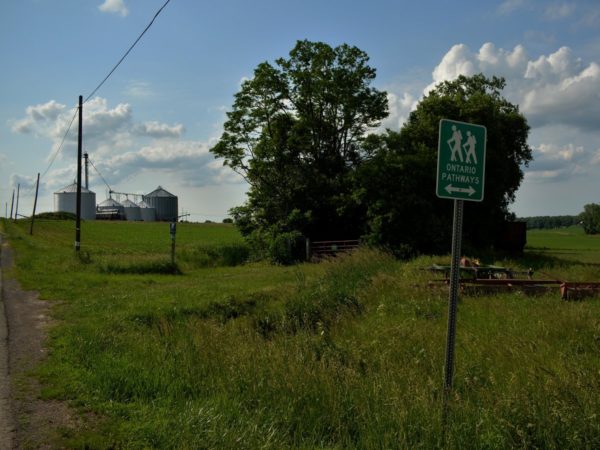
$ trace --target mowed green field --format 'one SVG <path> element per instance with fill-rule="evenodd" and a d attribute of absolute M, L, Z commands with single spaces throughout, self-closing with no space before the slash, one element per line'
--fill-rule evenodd
<path fill-rule="evenodd" d="M 528 251 L 550 256 L 569 261 L 589 263 L 600 263 L 600 235 L 586 235 L 581 226 L 573 226 L 573 227 L 545 230 L 529 230 L 527 234 L 527 247 Z"/>
<path fill-rule="evenodd" d="M 56 430 L 51 447 L 124 448 L 372 449 L 391 448 L 600 448 L 600 299 L 564 303 L 557 290 L 531 297 L 518 292 L 461 297 L 458 312 L 454 382 L 445 437 L 441 419 L 443 372 L 447 317 L 447 290 L 428 286 L 437 276 L 424 269 L 434 263 L 448 263 L 449 256 L 421 257 L 409 262 L 398 262 L 385 253 L 367 249 L 330 261 L 285 267 L 258 262 L 236 265 L 244 252 L 244 244 L 233 226 L 178 224 L 177 259 L 181 274 L 160 273 L 161 263 L 170 259 L 169 224 L 146 224 L 85 222 L 82 232 L 83 259 L 73 257 L 74 222 L 40 222 L 33 237 L 28 236 L 28 223 L 3 223 L 4 231 L 17 254 L 15 275 L 27 289 L 36 289 L 51 305 L 55 324 L 50 333 L 48 360 L 32 375 L 43 382 L 45 398 L 67 401 L 83 418 L 76 428 Z M 553 231 L 529 233 L 527 254 L 521 259 L 485 261 L 524 270 L 534 265 L 538 277 L 547 273 L 564 279 L 600 281 L 597 241 L 571 230 L 555 236 Z"/>

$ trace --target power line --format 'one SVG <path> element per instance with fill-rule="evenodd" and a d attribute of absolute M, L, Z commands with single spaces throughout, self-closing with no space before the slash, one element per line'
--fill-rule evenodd
<path fill-rule="evenodd" d="M 108 79 L 128 55 L 152 25 L 158 16 L 171 0 L 167 0 L 163 5 L 156 13 L 151 21 L 146 27 L 117 63 L 111 70 L 108 74 L 92 92 L 92 93 L 88 95 L 84 102 L 85 103 L 93 96 Z"/>
<path fill-rule="evenodd" d="M 156 19 L 171 0 L 167 0 L 158 10 L 150 22 L 134 42 L 107 75 L 99 84 L 87 97 L 84 102 L 85 103 L 97 92 L 129 54 L 153 24 Z M 64 134 L 60 143 L 57 149 L 52 156 L 50 161 L 47 167 L 40 177 L 44 178 L 49 171 L 58 155 L 62 149 L 77 114 L 79 108 L 77 107 L 67 129 Z M 110 187 L 92 162 L 92 165 L 110 190 Z M 27 192 L 28 193 L 33 190 L 33 187 Z"/>
<path fill-rule="evenodd" d="M 61 142 L 57 149 L 51 158 L 51 159 L 48 166 L 41 176 L 42 179 L 46 174 L 47 174 L 54 162 L 57 156 L 60 152 L 63 146 L 69 132 L 77 114 L 79 108 L 77 107 L 71 120 L 68 127 L 64 134 Z"/>
<path fill-rule="evenodd" d="M 105 179 L 100 172 L 93 163 L 91 159 L 88 156 L 88 161 L 92 166 L 98 174 L 110 191 L 112 191 L 112 189 L 108 183 Z"/>

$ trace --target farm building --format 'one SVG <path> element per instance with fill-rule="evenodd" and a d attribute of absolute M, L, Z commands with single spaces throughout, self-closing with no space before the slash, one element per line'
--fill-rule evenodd
<path fill-rule="evenodd" d="M 99 204 L 96 210 L 96 218 L 99 220 L 125 220 L 125 210 L 122 204 L 115 200 L 109 197 L 109 198 Z"/>
<path fill-rule="evenodd" d="M 77 204 L 77 183 L 73 183 L 65 187 L 54 193 L 54 208 L 55 212 L 67 212 L 76 214 Z M 85 220 L 92 220 L 96 218 L 96 194 L 90 190 L 81 186 L 81 218 Z"/>
<path fill-rule="evenodd" d="M 138 221 L 142 220 L 141 213 L 141 209 L 139 205 L 128 199 L 126 199 L 121 203 L 124 209 L 125 219 L 129 221 Z"/>
<path fill-rule="evenodd" d="M 156 219 L 156 209 L 153 207 L 149 206 L 146 202 L 142 201 L 137 204 L 140 208 L 141 220 L 146 221 L 155 221 Z"/>
<path fill-rule="evenodd" d="M 178 217 L 178 197 L 170 193 L 160 186 L 158 188 L 143 197 L 143 201 L 150 207 L 155 209 L 156 221 L 165 221 L 176 222 Z"/>

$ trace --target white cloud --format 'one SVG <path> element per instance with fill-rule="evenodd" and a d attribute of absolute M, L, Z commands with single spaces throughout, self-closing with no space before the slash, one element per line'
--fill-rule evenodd
<path fill-rule="evenodd" d="M 411 93 L 405 92 L 400 95 L 394 93 L 388 92 L 387 98 L 388 102 L 389 114 L 387 118 L 383 120 L 379 128 L 380 130 L 384 130 L 387 128 L 394 130 L 398 130 L 407 119 L 410 113 L 417 106 L 417 100 Z"/>
<path fill-rule="evenodd" d="M 148 82 L 137 80 L 130 81 L 125 89 L 124 93 L 129 96 L 136 98 L 146 98 L 151 97 L 155 94 L 150 83 Z"/>
<path fill-rule="evenodd" d="M 111 108 L 106 99 L 96 97 L 86 103 L 83 108 L 83 138 L 84 150 L 88 152 L 94 164 L 110 184 L 118 185 L 139 173 L 160 172 L 174 177 L 186 186 L 202 186 L 218 183 L 240 183 L 239 178 L 226 175 L 232 170 L 220 167 L 221 161 L 216 165 L 213 155 L 209 153 L 210 142 L 181 140 L 185 130 L 183 124 L 167 124 L 156 121 L 137 123 L 134 119 L 133 109 L 130 104 L 121 103 Z M 53 145 L 49 158 L 55 153 L 73 116 L 74 111 L 53 101 L 27 108 L 25 117 L 14 122 L 13 133 L 21 133 L 25 127 L 29 132 L 51 141 Z M 54 190 L 72 182 L 75 172 L 77 129 L 76 119 L 62 149 L 63 161 L 62 166 L 51 170 L 43 181 L 47 187 Z M 90 175 L 95 184 L 104 184 L 92 168 Z"/>
<path fill-rule="evenodd" d="M 11 129 L 16 133 L 26 134 L 34 132 L 37 126 L 43 126 L 53 123 L 65 110 L 67 106 L 60 104 L 53 100 L 46 103 L 30 106 L 26 108 L 26 117 L 22 119 L 13 122 Z"/>
<path fill-rule="evenodd" d="M 586 151 L 583 146 L 577 146 L 571 143 L 566 145 L 561 146 L 553 144 L 541 144 L 533 149 L 534 160 L 531 164 L 530 168 L 526 169 L 526 177 L 538 181 L 561 181 L 566 179 L 573 175 L 584 175 L 590 173 L 591 167 L 600 165 L 600 149 L 593 152 Z"/>
<path fill-rule="evenodd" d="M 205 143 L 196 141 L 164 140 L 144 147 L 95 161 L 94 164 L 111 185 L 118 185 L 135 175 L 144 172 L 157 172 L 162 173 L 166 176 L 174 176 L 182 185 L 191 186 L 203 186 L 227 182 L 240 182 L 231 178 L 225 178 L 219 167 L 215 163 L 214 157 L 209 151 L 209 146 Z"/>
<path fill-rule="evenodd" d="M 559 20 L 564 19 L 572 15 L 575 11 L 575 4 L 562 2 L 560 3 L 554 3 L 547 6 L 544 13 L 544 18 L 551 20 Z"/>
<path fill-rule="evenodd" d="M 498 13 L 505 15 L 511 14 L 513 12 L 522 8 L 527 4 L 527 0 L 504 0 L 498 8 Z"/>
<path fill-rule="evenodd" d="M 522 100 L 522 108 L 532 125 L 538 126 L 553 124 L 568 124 L 582 130 L 597 131 L 600 125 L 600 67 L 597 63 L 593 62 L 579 72 L 569 76 L 562 76 L 557 79 L 552 77 L 547 81 L 543 79 L 532 87 Z"/>
<path fill-rule="evenodd" d="M 600 167 L 600 150 L 597 145 L 600 128 L 600 64 L 596 62 L 585 62 L 568 47 L 562 47 L 549 54 L 530 57 L 523 45 L 517 45 L 511 51 L 499 48 L 489 42 L 484 44 L 476 51 L 472 51 L 464 44 L 454 44 L 442 58 L 431 74 L 432 82 L 420 93 L 414 86 L 410 89 L 388 89 L 390 116 L 382 125 L 397 130 L 415 107 L 422 94 L 426 94 L 439 82 L 455 80 L 459 75 L 470 75 L 482 73 L 489 77 L 494 75 L 505 77 L 507 85 L 503 93 L 508 100 L 520 107 L 532 129 L 530 138 L 534 159 L 525 170 L 527 179 L 531 181 L 562 180 L 576 176 L 589 176 Z"/>
<path fill-rule="evenodd" d="M 141 135 L 146 135 L 155 138 L 176 138 L 181 137 L 184 131 L 184 126 L 181 124 L 171 126 L 154 121 L 146 122 L 145 123 L 136 125 L 133 129 L 134 133 Z"/>
<path fill-rule="evenodd" d="M 128 15 L 129 11 L 123 0 L 105 0 L 102 4 L 97 7 L 101 12 L 117 14 L 123 17 Z"/>
<path fill-rule="evenodd" d="M 569 47 L 561 47 L 555 52 L 548 55 L 541 55 L 535 59 L 529 59 L 525 47 L 518 45 L 510 51 L 495 47 L 492 43 L 485 43 L 477 52 L 473 52 L 464 44 L 453 45 L 432 72 L 433 83 L 426 87 L 425 94 L 441 81 L 453 80 L 462 74 L 467 76 L 481 72 L 488 76 L 497 75 L 507 78 L 507 87 L 505 94 L 510 101 L 520 105 L 531 125 L 536 126 L 555 124 L 567 124 L 583 130 L 596 130 L 600 128 L 600 65 L 595 62 L 586 64 L 574 55 Z"/>
<path fill-rule="evenodd" d="M 9 179 L 10 188 L 15 189 L 19 186 L 20 191 L 20 195 L 24 195 L 28 194 L 30 190 L 35 188 L 37 177 L 27 176 L 22 175 L 18 174 L 12 174 Z"/>

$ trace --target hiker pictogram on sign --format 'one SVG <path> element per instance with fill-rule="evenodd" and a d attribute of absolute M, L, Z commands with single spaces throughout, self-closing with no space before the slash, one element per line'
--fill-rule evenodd
<path fill-rule="evenodd" d="M 436 192 L 439 197 L 475 201 L 482 201 L 484 190 L 486 130 L 483 126 L 445 119 L 440 120 L 439 137 L 437 183 Z"/>

